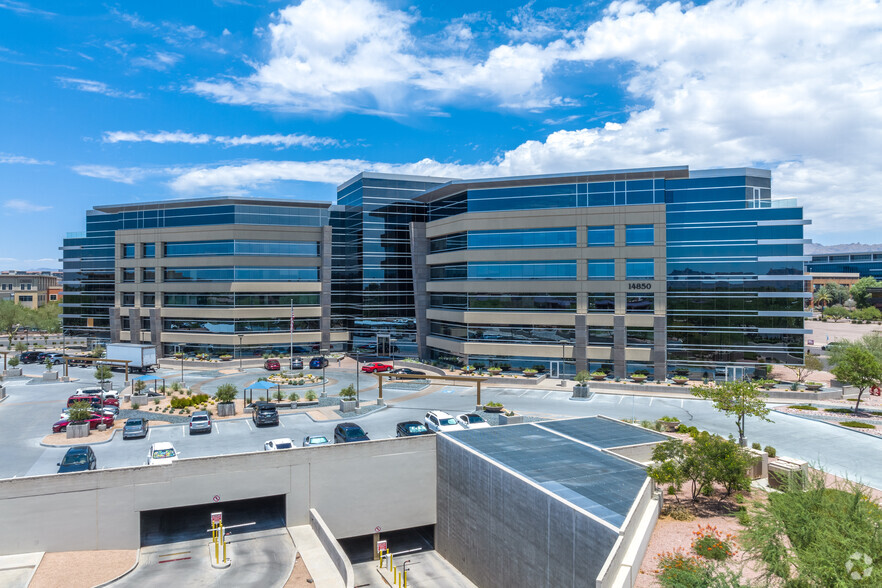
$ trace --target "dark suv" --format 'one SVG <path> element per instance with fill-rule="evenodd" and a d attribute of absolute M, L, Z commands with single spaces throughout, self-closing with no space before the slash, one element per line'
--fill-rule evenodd
<path fill-rule="evenodd" d="M 27 351 L 22 353 L 19 357 L 20 362 L 26 364 L 32 363 L 36 363 L 41 352 L 31 351 Z"/>
<path fill-rule="evenodd" d="M 337 424 L 334 430 L 334 443 L 344 443 L 370 440 L 366 432 L 357 424 L 349 422 Z"/>
<path fill-rule="evenodd" d="M 309 369 L 321 369 L 328 366 L 328 359 L 324 357 L 317 356 L 312 358 L 309 363 Z"/>
<path fill-rule="evenodd" d="M 274 404 L 265 402 L 256 402 L 253 408 L 252 417 L 253 421 L 257 426 L 266 425 L 279 425 L 279 417 L 277 409 Z"/>

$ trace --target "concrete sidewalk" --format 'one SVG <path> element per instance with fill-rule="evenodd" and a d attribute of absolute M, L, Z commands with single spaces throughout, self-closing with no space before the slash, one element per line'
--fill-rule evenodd
<path fill-rule="evenodd" d="M 303 560 L 317 588 L 344 588 L 344 582 L 339 572 L 314 531 L 310 525 L 302 525 L 287 528 L 292 538 L 297 552 Z"/>
<path fill-rule="evenodd" d="M 27 588 L 31 581 L 43 557 L 43 552 L 30 553 L 4 556 L 0 556 L 0 586 L 7 588 Z"/>

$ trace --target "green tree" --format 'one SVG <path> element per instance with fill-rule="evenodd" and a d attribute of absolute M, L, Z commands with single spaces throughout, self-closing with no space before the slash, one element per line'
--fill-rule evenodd
<path fill-rule="evenodd" d="M 653 464 L 646 467 L 647 475 L 661 487 L 672 487 L 678 492 L 686 480 L 683 465 L 686 455 L 684 443 L 677 439 L 672 439 L 658 445 L 653 449 L 652 458 Z"/>
<path fill-rule="evenodd" d="M 233 383 L 223 383 L 216 389 L 215 398 L 218 403 L 230 403 L 234 401 L 238 394 L 238 389 Z"/>
<path fill-rule="evenodd" d="M 829 293 L 826 289 L 820 288 L 814 295 L 813 301 L 815 306 L 825 307 L 830 304 L 832 299 Z"/>
<path fill-rule="evenodd" d="M 731 381 L 713 385 L 694 386 L 691 391 L 694 396 L 712 401 L 713 407 L 729 416 L 735 416 L 740 445 L 745 447 L 746 443 L 745 433 L 746 417 L 751 416 L 767 421 L 772 422 L 767 416 L 770 411 L 765 402 L 768 396 L 752 382 L 746 381 Z"/>
<path fill-rule="evenodd" d="M 834 488 L 827 487 L 824 474 L 820 472 L 810 475 L 805 488 L 795 485 L 780 492 L 769 494 L 767 500 L 759 501 L 752 506 L 748 527 L 742 535 L 742 543 L 749 558 L 761 564 L 758 568 L 764 572 L 764 585 L 803 587 L 819 587 L 882 586 L 882 567 L 878 562 L 882 549 L 882 511 L 878 502 L 867 495 L 856 485 Z M 868 555 L 876 560 L 870 569 L 865 566 L 863 557 L 852 559 L 855 553 Z M 855 570 L 861 575 L 867 572 L 869 576 L 856 582 L 850 575 Z M 846 564 L 852 562 L 850 569 Z"/>
<path fill-rule="evenodd" d="M 798 382 L 803 383 L 811 373 L 822 370 L 823 366 L 819 357 L 814 355 L 807 351 L 804 357 L 804 365 L 792 365 L 784 366 L 794 372 Z"/>
<path fill-rule="evenodd" d="M 350 385 L 344 388 L 340 392 L 340 396 L 347 400 L 353 400 L 356 396 L 356 391 L 354 385 L 350 384 Z"/>
<path fill-rule="evenodd" d="M 825 307 L 822 313 L 822 316 L 836 320 L 846 318 L 850 315 L 850 311 L 843 306 L 839 305 Z"/>
<path fill-rule="evenodd" d="M 858 394 L 854 410 L 857 414 L 862 395 L 868 388 L 879 385 L 882 380 L 882 365 L 876 357 L 864 346 L 853 344 L 845 347 L 843 352 L 832 372 L 839 380 L 858 389 Z"/>
<path fill-rule="evenodd" d="M 715 482 L 723 486 L 725 490 L 724 498 L 736 491 L 746 491 L 750 489 L 751 480 L 746 471 L 759 459 L 744 448 L 737 445 L 730 439 L 725 439 L 716 435 L 711 435 L 709 439 L 703 439 L 699 448 L 706 457 L 710 473 L 709 477 Z"/>
<path fill-rule="evenodd" d="M 112 372 L 109 366 L 105 365 L 98 365 L 95 370 L 94 377 L 103 385 L 104 383 L 112 378 Z"/>
<path fill-rule="evenodd" d="M 83 422 L 90 418 L 92 411 L 90 403 L 83 401 L 74 403 L 68 408 L 68 418 L 70 422 L 77 423 Z"/>
<path fill-rule="evenodd" d="M 849 289 L 845 286 L 832 282 L 827 283 L 818 290 L 825 292 L 830 298 L 829 304 L 842 305 L 849 299 Z"/>
<path fill-rule="evenodd" d="M 859 279 L 850 289 L 850 295 L 857 305 L 858 308 L 865 308 L 869 303 L 869 288 L 878 288 L 882 285 L 873 278 L 868 276 Z"/>
<path fill-rule="evenodd" d="M 104 354 L 106 350 L 104 346 L 100 345 L 95 345 L 91 351 L 90 356 L 94 358 L 101 358 Z"/>
<path fill-rule="evenodd" d="M 12 344 L 12 338 L 22 325 L 25 320 L 26 309 L 17 304 L 11 300 L 2 300 L 0 303 L 0 331 L 7 333 L 7 337 L 9 343 L 7 348 L 11 348 Z"/>

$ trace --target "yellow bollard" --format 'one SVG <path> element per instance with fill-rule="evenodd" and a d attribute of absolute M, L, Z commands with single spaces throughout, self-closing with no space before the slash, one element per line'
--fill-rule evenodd
<path fill-rule="evenodd" d="M 390 552 L 389 557 L 389 570 L 394 573 L 393 558 L 393 556 Z"/>
<path fill-rule="evenodd" d="M 227 543 L 224 538 L 223 545 L 223 561 L 226 562 L 227 560 L 226 553 Z"/>
<path fill-rule="evenodd" d="M 219 546 L 217 542 L 215 542 L 215 555 L 216 563 L 220 564 L 219 557 Z"/>
<path fill-rule="evenodd" d="M 406 568 L 403 572 L 403 588 L 407 588 L 407 573 Z"/>

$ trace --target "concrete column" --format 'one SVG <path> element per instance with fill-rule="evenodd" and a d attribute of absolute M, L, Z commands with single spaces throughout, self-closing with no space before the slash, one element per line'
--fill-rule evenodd
<path fill-rule="evenodd" d="M 658 382 L 667 376 L 666 357 L 666 316 L 660 315 L 655 315 L 653 320 L 654 336 L 654 342 L 652 354 L 652 359 L 654 366 L 654 377 Z"/>
<path fill-rule="evenodd" d="M 321 281 L 321 316 L 320 320 L 321 338 L 321 349 L 330 349 L 331 341 L 330 335 L 331 319 L 331 285 L 332 263 L 332 226 L 325 226 L 322 228 L 321 251 L 321 265 L 320 269 Z"/>
<path fill-rule="evenodd" d="M 120 343 L 121 319 L 121 311 L 119 307 L 110 308 L 109 318 L 110 332 L 110 342 L 115 343 Z"/>
<path fill-rule="evenodd" d="M 588 369 L 587 352 L 587 316 L 584 314 L 575 314 L 575 343 L 573 349 L 573 355 L 576 373 L 580 371 Z"/>
<path fill-rule="evenodd" d="M 429 275 L 429 271 L 426 262 L 426 256 L 428 252 L 428 241 L 426 237 L 426 224 L 422 222 L 410 222 L 410 231 L 411 264 L 415 307 L 415 316 L 418 357 L 422 359 L 427 358 L 427 346 L 426 342 L 429 329 L 427 314 L 429 296 L 426 290 L 426 285 Z"/>
<path fill-rule="evenodd" d="M 130 308 L 128 314 L 129 314 L 130 328 L 130 343 L 140 343 L 140 333 L 141 331 L 140 314 L 139 310 L 135 308 Z"/>
<path fill-rule="evenodd" d="M 164 355 L 161 342 L 161 334 L 162 330 L 161 317 L 161 309 L 157 308 L 151 308 L 149 311 L 151 337 L 150 338 L 152 345 L 156 346 L 158 357 L 162 357 Z"/>
<path fill-rule="evenodd" d="M 618 378 L 623 378 L 627 377 L 626 370 L 626 360 L 625 356 L 626 338 L 625 315 L 617 314 L 613 318 L 613 329 L 614 333 L 613 354 L 614 376 Z"/>

